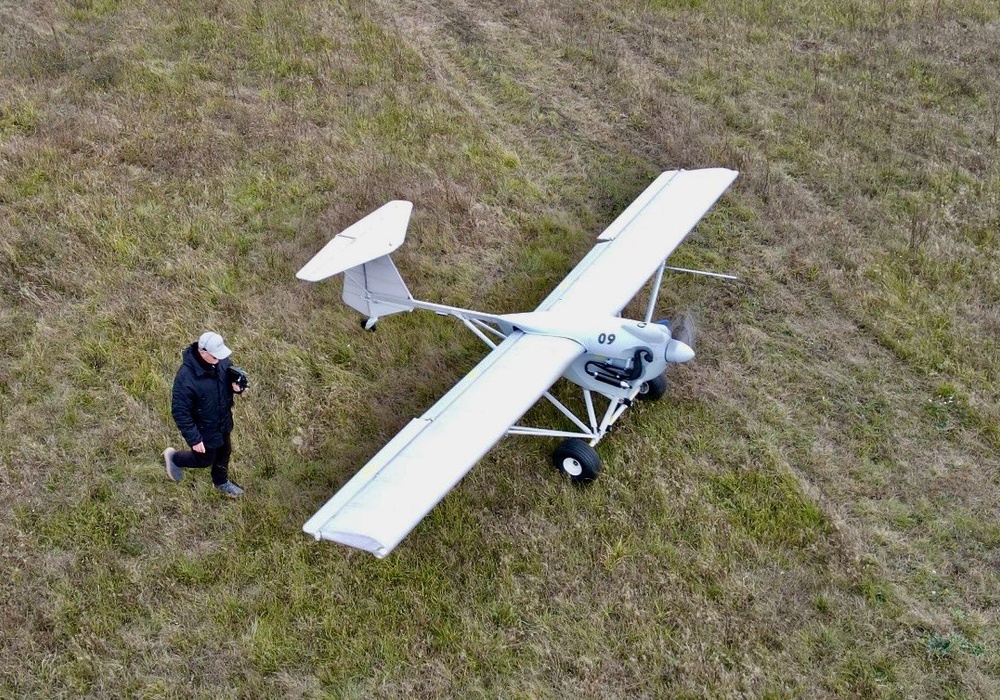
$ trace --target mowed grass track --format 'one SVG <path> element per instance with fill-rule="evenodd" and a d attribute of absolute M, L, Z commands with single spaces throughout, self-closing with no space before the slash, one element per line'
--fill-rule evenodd
<path fill-rule="evenodd" d="M 371 2 L 0 0 L 0 681 L 2 697 L 995 697 L 1000 695 L 999 606 L 1000 345 L 1000 9 L 986 0 L 847 2 Z M 339 301 L 339 284 L 303 285 L 293 273 L 334 233 L 391 198 L 412 199 L 416 212 L 397 263 L 417 297 L 492 311 L 530 310 L 591 247 L 596 236 L 664 168 L 730 166 L 743 174 L 672 262 L 740 274 L 744 285 L 670 276 L 658 307 L 665 316 L 693 307 L 701 319 L 697 362 L 672 373 L 668 398 L 633 411 L 601 446 L 606 472 L 589 490 L 573 489 L 548 468 L 548 442 L 503 440 L 386 561 L 306 539 L 299 526 L 410 418 L 421 413 L 483 355 L 479 342 L 453 322 L 425 313 L 390 318 L 371 336 Z M 169 415 L 169 390 L 181 348 L 207 327 L 223 332 L 254 384 L 238 408 L 233 474 L 249 491 L 241 502 L 222 501 L 199 473 L 174 486 L 163 478 L 159 451 L 179 441 Z M 543 406 L 532 418 L 558 419 Z"/>

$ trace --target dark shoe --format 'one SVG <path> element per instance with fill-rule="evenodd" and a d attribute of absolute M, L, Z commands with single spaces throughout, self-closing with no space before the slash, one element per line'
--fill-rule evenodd
<path fill-rule="evenodd" d="M 179 482 L 183 480 L 183 470 L 173 462 L 173 456 L 177 451 L 173 448 L 168 447 L 163 452 L 163 456 L 165 464 L 165 472 L 168 478 L 175 482 Z"/>
<path fill-rule="evenodd" d="M 222 493 L 228 497 L 233 498 L 239 498 L 245 491 L 238 485 L 231 481 L 228 481 L 220 485 L 216 485 L 216 488 Z"/>

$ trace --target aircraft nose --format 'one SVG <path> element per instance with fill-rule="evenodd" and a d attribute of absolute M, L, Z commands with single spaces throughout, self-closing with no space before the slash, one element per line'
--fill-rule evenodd
<path fill-rule="evenodd" d="M 681 363 L 689 361 L 695 357 L 695 352 L 690 346 L 680 341 L 672 339 L 667 344 L 665 352 L 665 360 L 669 363 Z"/>

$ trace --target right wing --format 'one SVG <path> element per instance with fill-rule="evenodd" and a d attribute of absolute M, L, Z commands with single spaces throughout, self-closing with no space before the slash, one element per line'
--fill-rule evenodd
<path fill-rule="evenodd" d="M 304 531 L 319 540 L 334 541 L 371 552 L 378 558 L 385 557 L 539 398 L 585 350 L 580 344 L 565 338 L 513 333 L 419 418 L 412 420 L 303 526 Z"/>

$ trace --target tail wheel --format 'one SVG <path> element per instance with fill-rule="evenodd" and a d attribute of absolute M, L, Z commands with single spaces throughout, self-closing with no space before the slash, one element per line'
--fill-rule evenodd
<path fill-rule="evenodd" d="M 660 399 L 665 394 L 667 387 L 667 380 L 662 374 L 648 381 L 641 384 L 637 398 L 641 400 L 650 401 L 655 401 Z"/>
<path fill-rule="evenodd" d="M 571 481 L 578 484 L 585 484 L 597 479 L 601 469 L 601 460 L 595 449 L 587 442 L 578 438 L 571 438 L 566 440 L 553 452 L 552 459 L 555 466 L 570 477 Z"/>

